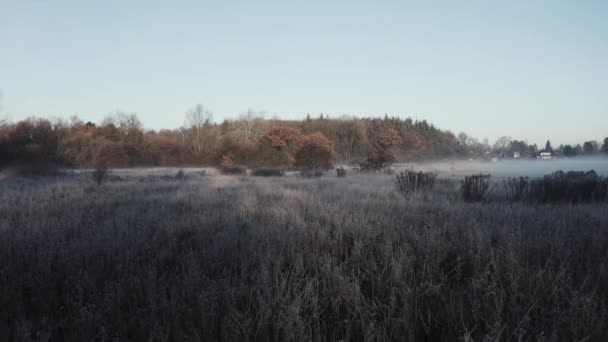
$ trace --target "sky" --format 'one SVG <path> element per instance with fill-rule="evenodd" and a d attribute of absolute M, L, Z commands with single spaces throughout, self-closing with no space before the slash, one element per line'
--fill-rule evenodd
<path fill-rule="evenodd" d="M 200 102 L 213 111 L 215 121 L 234 118 L 249 109 L 267 112 L 266 116 L 298 120 L 310 115 L 400 116 L 429 121 L 439 127 L 456 133 L 463 131 L 477 138 L 494 140 L 505 135 L 543 145 L 548 138 L 555 143 L 576 143 L 608 136 L 608 1 L 356 1 L 132 1 L 0 0 L 0 82 L 2 115 L 14 121 L 31 116 L 50 118 L 78 115 L 82 120 L 101 121 L 107 114 L 120 111 L 137 113 L 147 129 L 174 128 L 183 125 L 186 111 Z"/>

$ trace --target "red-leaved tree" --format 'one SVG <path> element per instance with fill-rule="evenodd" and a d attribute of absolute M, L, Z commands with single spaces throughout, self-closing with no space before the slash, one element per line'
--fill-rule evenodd
<path fill-rule="evenodd" d="M 303 140 L 303 137 L 300 130 L 296 128 L 280 126 L 269 129 L 258 141 L 256 152 L 256 157 L 254 163 L 260 166 L 285 167 L 292 167 L 295 161 L 295 154 L 300 147 Z"/>
<path fill-rule="evenodd" d="M 230 151 L 222 156 L 220 164 L 222 169 L 229 169 L 233 167 L 234 165 L 234 157 L 232 153 Z"/>
<path fill-rule="evenodd" d="M 389 166 L 395 161 L 398 148 L 402 142 L 402 140 L 398 132 L 392 128 L 386 128 L 380 133 L 372 143 L 368 152 L 367 162 L 364 165 L 364 167 L 376 170 L 380 170 Z"/>
<path fill-rule="evenodd" d="M 320 169 L 327 170 L 333 168 L 333 163 L 335 160 L 335 146 L 333 142 L 327 138 L 322 133 L 316 132 L 304 137 L 300 147 L 295 156 L 295 167 L 302 169 Z"/>

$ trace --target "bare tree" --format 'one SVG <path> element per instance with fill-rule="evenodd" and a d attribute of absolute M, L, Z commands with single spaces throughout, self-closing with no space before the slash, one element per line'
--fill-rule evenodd
<path fill-rule="evenodd" d="M 360 121 L 355 118 L 349 121 L 345 121 L 342 125 L 342 129 L 343 133 L 338 136 L 335 142 L 342 152 L 342 156 L 344 160 L 351 161 L 354 159 L 356 154 L 359 150 L 365 134 L 364 129 Z"/>
<path fill-rule="evenodd" d="M 501 157 L 505 157 L 504 156 L 512 140 L 512 138 L 508 136 L 503 136 L 499 138 L 498 138 L 494 144 L 494 148 L 497 153 L 500 153 Z"/>
<path fill-rule="evenodd" d="M 264 112 L 257 112 L 251 109 L 250 109 L 245 113 L 241 114 L 237 123 L 238 134 L 247 141 L 253 143 L 262 135 L 264 126 Z"/>
<path fill-rule="evenodd" d="M 463 132 L 460 132 L 458 135 L 458 140 L 461 146 L 465 146 L 469 144 L 468 143 L 469 138 L 467 134 Z"/>
<path fill-rule="evenodd" d="M 212 128 L 212 117 L 213 113 L 200 104 L 198 104 L 186 114 L 186 124 L 188 127 L 192 136 L 191 141 L 193 150 L 196 156 L 200 158 L 204 157 L 209 148 Z"/>
<path fill-rule="evenodd" d="M 102 164 L 99 164 L 91 173 L 91 179 L 99 186 L 101 186 L 105 181 L 108 177 L 108 167 Z"/>
<path fill-rule="evenodd" d="M 125 131 L 132 129 L 141 130 L 143 129 L 143 125 L 135 113 L 117 112 L 116 116 L 118 123 L 119 128 Z"/>
<path fill-rule="evenodd" d="M 138 118 L 137 114 L 133 113 L 128 114 L 124 112 L 118 112 L 117 115 L 118 127 L 121 134 L 121 138 L 123 142 L 135 144 L 141 143 L 143 140 L 143 126 L 142 122 Z"/>

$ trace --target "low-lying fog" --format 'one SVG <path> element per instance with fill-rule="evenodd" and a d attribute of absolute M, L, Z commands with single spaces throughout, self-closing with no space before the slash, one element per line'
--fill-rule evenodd
<path fill-rule="evenodd" d="M 551 160 L 521 159 L 509 159 L 494 161 L 466 160 L 448 160 L 433 162 L 399 163 L 392 165 L 398 171 L 409 169 L 424 171 L 434 171 L 439 173 L 439 177 L 446 178 L 462 178 L 467 175 L 480 173 L 491 174 L 493 178 L 528 176 L 529 177 L 538 177 L 558 171 L 584 171 L 595 170 L 597 174 L 608 176 L 608 158 L 564 158 Z M 165 176 L 174 176 L 180 169 L 189 175 L 194 174 L 198 176 L 214 176 L 219 174 L 217 169 L 209 167 L 189 167 L 185 168 L 173 167 L 153 167 L 147 168 L 113 169 L 111 175 L 120 177 Z M 0 180 L 13 178 L 10 170 L 1 170 L 0 175 Z M 74 170 L 74 174 L 89 173 L 89 169 Z M 327 171 L 326 176 L 335 175 L 335 171 Z M 287 176 L 296 176 L 298 172 L 288 172 Z M 352 168 L 346 166 L 347 170 Z"/>
<path fill-rule="evenodd" d="M 601 175 L 608 175 L 608 158 L 562 158 L 560 159 L 547 160 L 525 159 L 508 159 L 495 161 L 461 160 L 433 162 L 409 163 L 402 163 L 394 165 L 397 170 L 410 168 L 415 170 L 434 171 L 438 172 L 441 177 L 460 177 L 477 173 L 488 173 L 495 177 L 517 177 L 522 176 L 537 177 L 552 173 L 559 170 L 566 171 L 585 171 L 594 170 Z"/>

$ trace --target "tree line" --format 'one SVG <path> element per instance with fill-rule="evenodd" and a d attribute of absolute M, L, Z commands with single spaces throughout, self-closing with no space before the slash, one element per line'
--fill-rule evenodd
<path fill-rule="evenodd" d="M 486 139 L 482 144 L 475 139 L 469 137 L 464 133 L 460 133 L 458 137 L 462 155 L 486 158 L 490 157 L 503 158 L 536 158 L 541 152 L 547 152 L 556 157 L 568 157 L 589 156 L 608 155 L 608 136 L 601 143 L 595 140 L 586 141 L 582 144 L 571 145 L 569 144 L 562 144 L 554 148 L 549 140 L 546 141 L 545 145 L 540 147 L 535 144 L 528 144 L 527 141 L 514 139 L 508 136 L 504 136 L 497 139 L 495 143 L 491 146 Z"/>
<path fill-rule="evenodd" d="M 487 140 L 480 142 L 464 133 L 456 135 L 449 131 L 439 129 L 427 121 L 396 117 L 372 118 L 341 117 L 332 119 L 322 115 L 302 120 L 265 119 L 262 113 L 249 111 L 237 118 L 217 123 L 213 121 L 213 113 L 202 105 L 197 105 L 186 113 L 185 125 L 176 129 L 146 130 L 136 114 L 118 113 L 106 117 L 102 122 L 96 123 L 73 117 L 68 121 L 30 118 L 14 123 L 0 122 L 0 166 L 22 163 L 63 165 L 80 168 L 103 166 L 113 167 L 160 166 L 219 166 L 227 169 L 239 165 L 249 167 L 312 168 L 329 169 L 337 162 L 357 164 L 364 168 L 377 169 L 384 168 L 396 160 L 407 161 L 458 157 L 463 158 L 512 157 L 516 151 L 521 157 L 535 157 L 541 150 L 535 145 L 501 136 L 492 147 Z M 608 153 L 608 137 L 601 145 L 593 140 L 576 146 L 564 145 L 553 151 L 548 141 L 545 149 L 568 156 Z"/>

